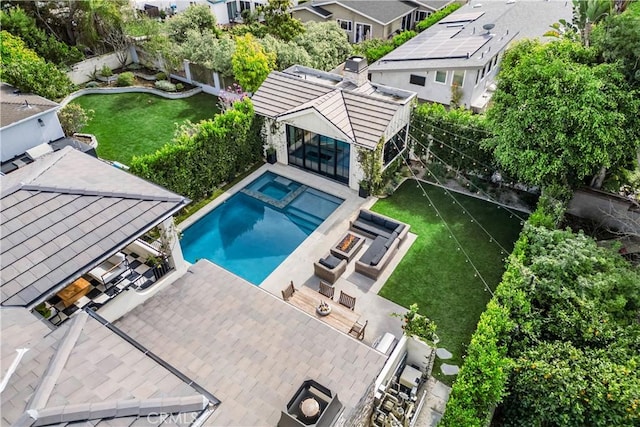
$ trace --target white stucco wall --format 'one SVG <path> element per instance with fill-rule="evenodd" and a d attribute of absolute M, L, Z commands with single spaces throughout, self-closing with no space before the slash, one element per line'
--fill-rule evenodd
<path fill-rule="evenodd" d="M 82 84 L 92 80 L 93 74 L 95 72 L 99 72 L 104 65 L 108 66 L 112 69 L 120 68 L 122 65 L 116 53 L 112 53 L 90 58 L 72 65 L 71 71 L 67 72 L 67 75 L 74 84 Z M 125 66 L 133 62 L 131 53 L 127 48 Z"/>
<path fill-rule="evenodd" d="M 43 143 L 47 143 L 58 139 L 65 136 L 59 121 L 55 110 L 31 117 L 31 118 L 0 130 L 0 141 L 1 161 L 3 162 L 23 153 L 27 150 Z M 42 119 L 44 126 L 41 126 L 37 119 Z"/>

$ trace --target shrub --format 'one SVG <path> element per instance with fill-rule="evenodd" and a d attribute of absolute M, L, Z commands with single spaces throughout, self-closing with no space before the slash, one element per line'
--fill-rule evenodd
<path fill-rule="evenodd" d="M 132 71 L 140 70 L 144 67 L 139 63 L 134 62 L 130 64 L 125 68 Z"/>
<path fill-rule="evenodd" d="M 156 81 L 154 85 L 158 89 L 168 92 L 175 92 L 177 89 L 175 84 L 173 84 L 166 80 L 158 80 L 160 81 Z"/>
<path fill-rule="evenodd" d="M 125 72 L 120 74 L 119 74 L 117 78 L 117 86 L 131 86 L 134 84 L 135 78 L 133 73 L 131 72 Z"/>
<path fill-rule="evenodd" d="M 182 83 L 178 83 L 176 84 L 176 88 L 179 92 L 180 91 L 184 89 L 184 85 Z"/>
<path fill-rule="evenodd" d="M 157 80 L 167 80 L 167 74 L 163 72 L 159 72 L 155 75 L 156 79 Z"/>
<path fill-rule="evenodd" d="M 58 115 L 59 120 L 65 134 L 65 135 L 70 136 L 77 132 L 81 131 L 84 126 L 92 119 L 94 112 L 93 110 L 85 110 L 78 104 L 70 103 L 59 110 Z"/>
<path fill-rule="evenodd" d="M 90 81 L 85 84 L 86 89 L 87 88 L 92 88 L 99 87 L 100 85 L 98 82 L 94 81 Z"/>
<path fill-rule="evenodd" d="M 104 77 L 109 77 L 113 75 L 113 72 L 111 68 L 105 64 L 101 69 L 100 71 L 100 75 Z"/>
<path fill-rule="evenodd" d="M 416 31 L 421 32 L 433 25 L 442 19 L 461 7 L 461 4 L 454 3 L 432 14 L 425 19 L 419 22 L 416 26 Z"/>

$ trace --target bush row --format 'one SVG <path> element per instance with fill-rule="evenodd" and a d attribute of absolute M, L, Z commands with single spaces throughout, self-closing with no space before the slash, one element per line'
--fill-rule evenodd
<path fill-rule="evenodd" d="M 155 153 L 133 158 L 131 165 L 131 172 L 187 197 L 196 202 L 205 198 L 214 192 L 217 187 L 231 179 L 262 157 L 262 141 L 261 136 L 262 122 L 254 113 L 252 104 L 249 98 L 245 98 L 211 120 L 206 120 L 196 124 L 189 123 L 178 130 L 173 142 L 164 146 Z"/>
<path fill-rule="evenodd" d="M 419 33 L 423 31 L 436 23 L 461 7 L 461 4 L 457 3 L 453 3 L 438 11 L 430 15 L 416 25 L 416 29 Z"/>

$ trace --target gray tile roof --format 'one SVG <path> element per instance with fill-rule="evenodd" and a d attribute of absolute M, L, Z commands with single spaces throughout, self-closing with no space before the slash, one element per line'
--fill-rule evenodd
<path fill-rule="evenodd" d="M 430 27 L 400 47 L 369 66 L 369 71 L 386 71 L 467 68 L 481 68 L 498 52 L 504 49 L 512 41 L 527 38 L 542 38 L 549 26 L 560 19 L 570 20 L 572 15 L 571 3 L 557 0 L 525 0 L 509 4 L 503 1 L 474 2 L 466 4 L 445 19 L 448 23 L 440 23 Z M 469 17 L 473 15 L 482 15 L 470 21 L 466 19 L 463 27 L 453 21 L 456 16 Z M 433 46 L 436 42 L 440 44 L 438 51 L 446 55 L 433 55 Z M 486 24 L 495 24 L 489 33 L 482 28 Z M 460 53 L 456 58 L 446 54 L 456 50 Z M 443 34 L 447 31 L 455 33 L 443 40 Z M 474 4 L 482 4 L 478 7 L 473 7 Z M 467 59 L 466 52 L 470 54 Z"/>
<path fill-rule="evenodd" d="M 21 93 L 14 93 L 17 89 L 5 83 L 0 83 L 0 128 L 6 127 L 33 116 L 58 108 L 59 104 L 37 95 Z"/>
<path fill-rule="evenodd" d="M 412 2 L 420 5 L 434 11 L 437 11 L 454 2 L 454 0 L 411 0 Z"/>
<path fill-rule="evenodd" d="M 323 5 L 334 4 L 339 4 L 383 25 L 390 23 L 399 19 L 408 14 L 412 11 L 417 9 L 417 6 L 410 1 L 396 0 L 390 0 L 368 1 L 357 0 L 351 1 L 342 0 L 340 1 L 316 1 L 314 5 L 322 7 Z"/>
<path fill-rule="evenodd" d="M 326 19 L 331 17 L 332 13 L 321 7 L 312 4 L 306 3 L 304 3 L 299 5 L 292 8 L 291 10 L 294 11 L 303 10 L 307 10 L 320 16 Z"/>
<path fill-rule="evenodd" d="M 304 380 L 313 379 L 337 393 L 348 414 L 383 367 L 386 357 L 361 342 L 333 329 L 324 323 L 298 310 L 279 298 L 204 260 L 192 266 L 184 276 L 115 322 L 116 326 L 212 392 L 222 401 L 207 425 L 230 426 L 277 425 L 281 411 Z"/>
<path fill-rule="evenodd" d="M 2 408 L 2 425 L 14 424 L 28 409 L 37 410 L 39 423 L 64 425 L 68 422 L 91 421 L 91 425 L 99 424 L 102 419 L 114 417 L 115 425 L 128 425 L 147 409 L 161 412 L 173 408 L 177 411 L 197 415 L 209 402 L 191 386 L 125 340 L 85 313 L 78 313 L 73 320 L 52 331 L 40 318 L 23 308 L 1 307 L 0 311 L 1 337 L 1 361 L 4 368 L 13 362 L 17 348 L 28 348 L 0 397 Z M 141 424 L 150 425 L 143 417 Z"/>
<path fill-rule="evenodd" d="M 341 81 L 331 81 L 335 84 L 326 84 L 301 78 L 294 74 L 274 71 L 267 78 L 252 97 L 256 113 L 271 118 L 282 118 L 290 114 L 306 110 L 313 110 L 324 117 L 343 133 L 348 141 L 374 149 L 394 115 L 406 103 L 406 98 L 399 98 L 400 102 L 395 102 L 375 95 L 376 89 L 368 82 L 359 88 Z"/>
<path fill-rule="evenodd" d="M 174 213 L 187 203 L 186 199 L 71 148 L 67 147 L 8 175 L 0 177 L 2 194 L 0 216 L 0 270 L 2 277 L 0 292 L 3 305 L 30 305 L 62 288 L 158 223 Z"/>

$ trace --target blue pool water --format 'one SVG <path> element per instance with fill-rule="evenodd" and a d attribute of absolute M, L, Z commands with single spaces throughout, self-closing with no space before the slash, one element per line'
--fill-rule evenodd
<path fill-rule="evenodd" d="M 186 260 L 193 263 L 200 259 L 207 259 L 251 282 L 257 286 L 318 227 L 344 200 L 269 172 L 266 172 L 185 230 L 181 242 L 182 249 Z"/>

